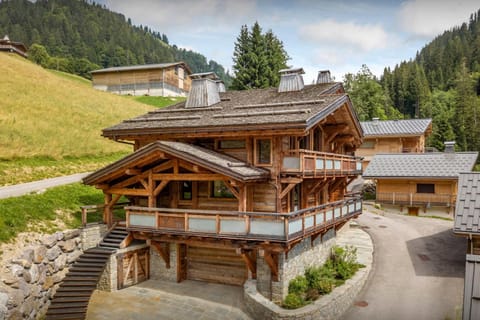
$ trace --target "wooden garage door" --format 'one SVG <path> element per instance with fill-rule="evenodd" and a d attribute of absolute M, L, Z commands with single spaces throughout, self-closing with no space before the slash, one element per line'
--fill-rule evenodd
<path fill-rule="evenodd" d="M 224 284 L 237 285 L 243 285 L 248 275 L 246 266 L 240 255 L 237 255 L 234 249 L 223 249 L 187 246 L 187 278 L 191 280 L 196 280 L 212 282 Z"/>

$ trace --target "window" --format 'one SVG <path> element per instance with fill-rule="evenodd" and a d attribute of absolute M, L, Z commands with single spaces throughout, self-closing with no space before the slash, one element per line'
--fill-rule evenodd
<path fill-rule="evenodd" d="M 192 182 L 190 181 L 182 181 L 181 184 L 181 200 L 192 200 Z"/>
<path fill-rule="evenodd" d="M 435 185 L 433 184 L 417 184 L 417 193 L 435 193 Z"/>
<path fill-rule="evenodd" d="M 256 163 L 259 164 L 271 164 L 271 140 L 269 139 L 258 139 L 260 140 L 256 140 Z"/>
<path fill-rule="evenodd" d="M 213 181 L 211 184 L 211 197 L 214 198 L 235 198 L 235 197 L 230 190 L 225 184 L 223 181 L 217 180 L 219 181 Z"/>
<path fill-rule="evenodd" d="M 360 147 L 360 148 L 367 149 L 367 148 L 369 149 L 373 149 L 375 146 L 375 142 L 373 141 L 364 141 Z"/>
<path fill-rule="evenodd" d="M 218 142 L 218 148 L 221 149 L 245 149 L 246 143 L 245 145 L 245 140 L 223 140 Z"/>

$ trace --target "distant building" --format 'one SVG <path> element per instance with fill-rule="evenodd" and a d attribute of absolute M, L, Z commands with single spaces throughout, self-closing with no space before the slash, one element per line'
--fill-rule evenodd
<path fill-rule="evenodd" d="M 432 133 L 432 119 L 426 119 L 393 120 L 381 121 L 375 117 L 372 121 L 360 122 L 364 133 L 364 140 L 362 145 L 356 151 L 356 156 L 364 157 L 363 167 L 364 171 L 374 155 L 381 153 L 421 153 L 425 152 L 425 139 Z"/>
<path fill-rule="evenodd" d="M 27 47 L 23 44 L 24 43 L 11 41 L 8 36 L 9 35 L 5 35 L 3 39 L 0 39 L 0 51 L 3 51 L 15 53 L 25 58 L 29 57 L 28 56 L 26 52 L 27 52 Z"/>
<path fill-rule="evenodd" d="M 189 67 L 183 62 L 168 63 L 130 66 L 114 67 L 92 71 L 93 88 L 97 89 L 123 95 L 131 95 L 138 96 L 142 95 L 159 96 L 186 96 L 191 87 L 191 81 L 190 77 L 191 71 Z"/>
<path fill-rule="evenodd" d="M 418 207 L 424 207 L 425 211 L 428 207 L 442 207 L 453 208 L 456 201 L 457 183 L 460 172 L 471 171 L 474 166 L 479 152 L 464 152 L 454 153 L 452 144 L 448 144 L 447 152 L 422 153 L 378 154 L 374 156 L 363 175 L 367 179 L 374 179 L 376 183 L 376 202 L 409 207 L 414 211 L 418 212 Z"/>

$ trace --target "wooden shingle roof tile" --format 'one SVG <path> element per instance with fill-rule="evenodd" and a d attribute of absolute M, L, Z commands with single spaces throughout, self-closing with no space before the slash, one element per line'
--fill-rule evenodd
<path fill-rule="evenodd" d="M 453 231 L 456 233 L 465 234 L 471 233 L 472 234 L 480 234 L 480 172 L 467 172 L 465 173 L 461 173 L 459 177 L 457 200 L 455 211 L 455 218 Z"/>
<path fill-rule="evenodd" d="M 364 132 L 365 137 L 397 136 L 422 135 L 430 132 L 432 124 L 432 119 L 409 119 L 407 120 L 390 120 L 382 121 L 378 120 L 361 122 L 361 125 Z"/>

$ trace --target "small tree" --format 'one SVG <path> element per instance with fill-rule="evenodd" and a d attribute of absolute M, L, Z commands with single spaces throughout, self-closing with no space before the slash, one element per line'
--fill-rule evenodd
<path fill-rule="evenodd" d="M 28 53 L 28 58 L 35 63 L 40 65 L 43 67 L 47 67 L 50 61 L 50 57 L 45 47 L 39 44 L 34 43 L 30 47 Z"/>

